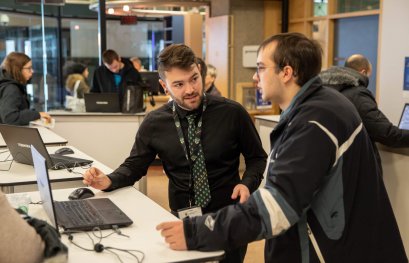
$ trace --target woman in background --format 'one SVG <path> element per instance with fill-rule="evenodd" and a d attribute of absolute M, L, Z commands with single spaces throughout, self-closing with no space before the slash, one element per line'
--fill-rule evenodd
<path fill-rule="evenodd" d="M 42 118 L 47 122 L 51 122 L 51 118 L 49 114 L 45 112 L 40 112 L 30 109 L 30 101 L 29 103 L 26 87 L 27 83 L 31 80 L 33 73 L 32 62 L 30 58 L 23 53 L 15 52 L 11 52 L 4 60 L 1 65 L 0 72 L 0 123 L 15 125 L 28 125 L 30 121 L 33 121 Z"/>
<path fill-rule="evenodd" d="M 90 88 L 87 83 L 86 79 L 87 79 L 89 74 L 87 66 L 81 63 L 77 63 L 72 61 L 68 61 L 65 65 L 63 69 L 64 75 L 66 79 L 65 84 L 66 89 L 72 96 L 76 88 L 77 92 L 77 98 L 84 98 L 84 94 L 90 92 Z"/>

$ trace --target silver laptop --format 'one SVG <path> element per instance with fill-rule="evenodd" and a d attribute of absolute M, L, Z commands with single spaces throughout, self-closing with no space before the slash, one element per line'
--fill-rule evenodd
<path fill-rule="evenodd" d="M 39 133 L 38 129 L 34 128 L 0 124 L 0 132 L 2 135 L 13 158 L 13 160 L 24 164 L 33 165 L 32 154 L 31 156 L 30 145 L 34 145 L 47 160 L 47 164 L 50 169 L 63 169 L 83 166 L 91 164 L 94 161 L 85 159 L 77 158 L 54 154 L 49 154 Z"/>
<path fill-rule="evenodd" d="M 85 106 L 86 112 L 103 112 L 108 113 L 117 112 L 121 112 L 118 93 L 86 93 L 85 95 L 84 93 Z"/>
<path fill-rule="evenodd" d="M 401 129 L 409 130 L 409 103 L 406 103 L 404 106 L 399 123 L 398 127 Z"/>
<path fill-rule="evenodd" d="M 35 173 L 37 178 L 37 183 L 44 209 L 52 224 L 57 230 L 59 225 L 66 230 L 78 230 L 87 231 L 92 230 L 96 227 L 103 229 L 109 229 L 115 227 L 123 227 L 131 225 L 134 222 L 108 198 L 103 198 L 80 200 L 63 201 L 59 202 L 53 200 L 49 176 L 45 158 L 36 150 L 34 146 L 31 146 L 32 158 L 34 162 Z"/>

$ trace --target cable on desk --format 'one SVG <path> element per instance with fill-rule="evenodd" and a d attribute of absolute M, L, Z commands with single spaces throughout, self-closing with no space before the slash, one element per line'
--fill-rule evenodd
<path fill-rule="evenodd" d="M 84 174 L 80 172 L 74 171 L 75 167 L 76 168 L 88 169 L 92 167 L 92 165 L 91 164 L 83 165 L 81 166 L 79 163 L 75 162 L 73 167 L 67 167 L 64 163 L 60 162 L 58 162 L 54 164 L 53 168 L 58 168 L 62 167 L 68 171 L 68 172 L 76 174 L 81 175 L 83 176 Z"/>
<path fill-rule="evenodd" d="M 114 225 L 112 230 L 113 232 L 104 236 L 100 228 L 98 227 L 93 228 L 92 234 L 98 241 L 96 242 L 88 232 L 84 231 L 65 231 L 62 233 L 68 235 L 68 239 L 72 244 L 81 249 L 87 251 L 101 253 L 105 250 L 116 256 L 121 263 L 124 263 L 117 251 L 126 253 L 130 255 L 136 259 L 138 263 L 142 263 L 145 257 L 145 255 L 142 251 L 138 250 L 127 249 L 119 248 L 108 246 L 105 247 L 101 242 L 103 238 L 107 238 L 113 234 L 121 235 L 129 238 L 129 236 L 122 234 L 118 226 Z M 85 233 L 90 239 L 92 243 L 92 248 L 87 248 L 73 241 L 74 238 L 73 233 Z M 99 233 L 99 235 L 96 234 Z"/>

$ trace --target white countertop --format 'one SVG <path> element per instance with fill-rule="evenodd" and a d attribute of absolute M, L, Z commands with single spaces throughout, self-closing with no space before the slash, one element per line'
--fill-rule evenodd
<path fill-rule="evenodd" d="M 256 114 L 255 119 L 266 120 L 266 121 L 279 122 L 280 116 L 281 115 L 257 115 Z"/>

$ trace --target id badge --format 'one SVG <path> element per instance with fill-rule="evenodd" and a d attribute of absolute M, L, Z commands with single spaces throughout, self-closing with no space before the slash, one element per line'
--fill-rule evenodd
<path fill-rule="evenodd" d="M 177 210 L 179 219 L 184 219 L 186 217 L 190 217 L 201 216 L 202 214 L 202 212 L 201 207 L 197 206 L 192 206 L 192 207 L 180 209 L 178 211 Z"/>

